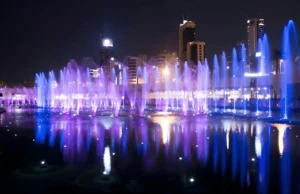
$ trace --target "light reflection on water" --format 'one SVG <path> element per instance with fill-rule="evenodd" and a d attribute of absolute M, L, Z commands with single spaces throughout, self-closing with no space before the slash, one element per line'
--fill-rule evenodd
<path fill-rule="evenodd" d="M 144 168 L 150 169 L 158 163 L 166 165 L 183 160 L 184 165 L 188 166 L 196 164 L 205 168 L 210 168 L 215 173 L 226 177 L 230 176 L 233 182 L 237 182 L 243 187 L 247 185 L 255 184 L 259 193 L 268 193 L 272 179 L 281 179 L 281 193 L 288 193 L 292 190 L 290 184 L 293 180 L 291 170 L 293 165 L 291 161 L 293 155 L 291 143 L 295 134 L 289 130 L 290 126 L 279 124 L 270 125 L 261 121 L 255 121 L 227 118 L 216 118 L 203 116 L 195 117 L 157 116 L 150 119 L 142 118 L 133 118 L 91 117 L 87 115 L 75 116 L 66 114 L 38 112 L 28 116 L 24 112 L 2 115 L 0 129 L 12 122 L 17 126 L 35 125 L 35 139 L 37 144 L 47 144 L 52 147 L 59 146 L 65 161 L 69 163 L 88 162 L 90 152 L 94 153 L 96 160 L 103 163 L 104 174 L 109 174 L 114 166 L 111 157 L 121 157 L 124 161 L 133 160 L 137 157 L 143 158 L 143 164 Z M 272 171 L 279 171 L 280 177 L 275 178 L 270 176 Z M 276 162 L 271 163 L 272 159 L 279 160 L 280 168 Z M 278 159 L 271 155 L 278 154 Z"/>

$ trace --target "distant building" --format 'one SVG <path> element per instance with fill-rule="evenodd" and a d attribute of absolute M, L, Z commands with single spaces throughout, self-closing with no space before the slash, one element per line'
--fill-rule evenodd
<path fill-rule="evenodd" d="M 187 60 L 188 62 L 192 62 L 193 64 L 197 65 L 199 61 L 203 64 L 204 64 L 205 56 L 205 42 L 195 41 L 191 42 L 190 41 L 187 45 Z"/>
<path fill-rule="evenodd" d="M 147 55 L 141 54 L 137 56 L 142 60 L 142 61 L 147 62 L 148 58 Z"/>
<path fill-rule="evenodd" d="M 100 37 L 100 66 L 103 70 L 105 76 L 107 80 L 111 80 L 111 76 L 112 70 L 113 69 L 115 65 L 113 47 L 113 40 L 108 38 L 104 38 Z M 98 69 L 91 69 L 92 78 L 93 77 L 95 78 L 100 76 L 100 68 L 96 68 Z"/>
<path fill-rule="evenodd" d="M 113 45 L 113 40 L 108 38 L 104 38 L 102 39 L 101 37 L 100 44 L 100 63 L 101 67 L 103 65 L 108 65 L 107 62 L 108 64 L 110 60 L 113 56 L 114 58 Z"/>
<path fill-rule="evenodd" d="M 156 81 L 159 82 L 164 81 L 165 75 L 173 76 L 170 73 L 174 71 L 170 71 L 170 68 L 174 68 L 174 66 L 179 64 L 179 60 L 178 57 L 177 52 L 169 52 L 165 51 L 165 52 L 158 54 L 152 58 L 151 64 L 152 64 L 155 71 L 155 72 L 159 72 L 159 77 L 156 77 Z"/>
<path fill-rule="evenodd" d="M 141 58 L 132 56 L 127 56 L 124 62 L 124 64 L 127 68 L 127 73 L 128 83 L 131 84 L 138 84 L 139 78 L 142 75 L 138 75 L 138 68 L 143 66 L 143 60 Z"/>
<path fill-rule="evenodd" d="M 181 62 L 183 62 L 187 60 L 187 46 L 188 42 L 192 42 L 196 40 L 195 35 L 195 29 L 196 25 L 195 22 L 191 21 L 188 21 L 188 20 L 186 16 L 184 16 L 182 25 L 181 23 L 179 29 L 179 48 L 178 57 Z"/>
<path fill-rule="evenodd" d="M 154 65 L 158 67 L 159 68 L 165 67 L 167 65 L 165 64 L 176 65 L 174 64 L 178 63 L 178 59 L 177 54 L 176 52 L 163 52 L 165 53 L 161 53 L 155 56 L 153 60 Z"/>
<path fill-rule="evenodd" d="M 250 71 L 255 72 L 259 71 L 258 70 L 257 64 L 256 61 L 257 54 L 259 47 L 258 43 L 259 39 L 262 39 L 264 35 L 264 19 L 260 18 L 254 18 L 247 21 L 247 44 L 248 58 L 248 62 L 250 69 Z"/>

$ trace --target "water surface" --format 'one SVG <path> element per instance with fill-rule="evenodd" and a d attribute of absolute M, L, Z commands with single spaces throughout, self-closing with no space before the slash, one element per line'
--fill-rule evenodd
<path fill-rule="evenodd" d="M 185 117 L 172 116 L 130 117 L 115 117 L 93 116 L 87 112 L 76 115 L 39 109 L 11 109 L 6 113 L 0 115 L 0 124 L 1 180 L 3 184 L 2 190 L 16 192 L 20 189 L 31 192 L 44 193 L 56 191 L 96 192 L 100 191 L 144 192 L 148 191 L 162 193 L 186 192 L 207 193 L 215 192 L 232 193 L 299 193 L 300 176 L 299 167 L 300 150 L 298 126 L 267 123 L 260 120 L 213 116 L 209 115 Z"/>

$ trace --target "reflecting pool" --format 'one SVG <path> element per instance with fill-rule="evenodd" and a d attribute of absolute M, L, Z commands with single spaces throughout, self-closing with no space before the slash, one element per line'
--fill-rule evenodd
<path fill-rule="evenodd" d="M 42 109 L 11 109 L 0 115 L 0 178 L 3 185 L 0 190 L 17 192 L 21 190 L 38 193 L 43 192 L 65 191 L 70 192 L 108 192 L 112 191 L 128 193 L 145 192 L 167 193 L 182 192 L 209 193 L 213 192 L 224 193 L 280 193 L 284 194 L 300 192 L 300 173 L 299 163 L 300 155 L 299 126 L 293 126 L 282 124 L 268 123 L 259 120 L 211 115 L 193 116 L 188 117 L 172 116 L 127 117 L 95 116 L 83 113 L 76 115 Z"/>

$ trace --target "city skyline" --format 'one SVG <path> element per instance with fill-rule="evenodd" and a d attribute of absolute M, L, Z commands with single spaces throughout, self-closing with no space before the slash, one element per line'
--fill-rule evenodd
<path fill-rule="evenodd" d="M 173 51 L 178 51 L 178 25 L 182 20 L 183 12 L 189 16 L 189 20 L 195 21 L 197 25 L 196 30 L 196 35 L 198 40 L 205 41 L 207 46 L 207 59 L 212 60 L 213 54 L 219 53 L 223 50 L 230 52 L 235 43 L 241 40 L 246 40 L 246 22 L 248 18 L 258 17 L 261 12 L 261 17 L 265 18 L 266 28 L 266 32 L 269 36 L 271 47 L 280 49 L 281 38 L 283 26 L 289 19 L 293 19 L 297 25 L 299 18 L 292 6 L 288 6 L 290 9 L 289 13 L 281 12 L 279 16 L 276 12 L 279 8 L 286 6 L 275 2 L 264 10 L 253 9 L 258 2 L 253 2 L 253 5 L 245 6 L 244 11 L 238 10 L 229 14 L 228 13 L 222 14 L 216 12 L 210 4 L 204 13 L 198 12 L 194 7 L 198 5 L 196 1 L 178 3 L 182 5 L 182 9 L 175 5 L 169 5 L 152 0 L 153 4 L 143 4 L 131 1 L 135 3 L 130 5 L 116 4 L 116 2 L 105 3 L 99 10 L 99 14 L 93 14 L 85 12 L 81 16 L 81 20 L 76 20 L 77 16 L 71 17 L 75 14 L 71 11 L 79 5 L 63 5 L 60 9 L 56 4 L 51 4 L 49 8 L 41 8 L 41 5 L 26 5 L 26 13 L 22 10 L 19 15 L 11 16 L 21 8 L 17 7 L 10 13 L 8 8 L 4 13 L 8 19 L 4 24 L 5 29 L 10 29 L 2 32 L 3 45 L 1 55 L 1 65 L 8 67 L 0 73 L 0 80 L 9 81 L 28 79 L 32 78 L 35 73 L 41 71 L 48 71 L 52 69 L 56 70 L 66 65 L 70 59 L 74 58 L 79 64 L 84 57 L 92 57 L 96 62 L 99 57 L 99 34 L 102 33 L 114 40 L 114 49 L 116 54 L 116 58 L 121 59 L 128 55 L 133 56 L 144 53 L 151 56 L 160 53 L 164 50 Z M 145 13 L 155 10 L 158 13 L 152 18 L 141 13 L 135 15 L 139 17 L 127 16 L 122 17 L 123 10 L 137 8 L 142 7 Z M 56 14 L 51 14 L 46 17 L 46 13 L 50 13 L 50 9 L 61 11 L 68 6 L 61 17 Z M 118 10 L 122 10 L 120 14 L 113 15 L 108 11 L 113 9 Z M 223 36 L 217 36 L 218 29 L 224 31 Z M 16 25 L 25 32 L 16 34 L 17 30 Z M 174 8 L 174 12 L 167 14 L 161 13 Z M 30 9 L 38 9 L 35 14 L 30 13 Z M 55 15 L 59 18 L 58 20 L 50 19 L 50 17 Z M 54 26 L 59 24 L 62 28 L 53 29 Z M 90 4 L 84 8 L 91 8 Z M 264 2 L 260 4 L 267 6 Z M 89 11 L 94 12 L 95 8 Z M 207 12 L 212 9 L 212 13 Z M 16 76 L 7 76 L 12 74 Z M 290 1 L 290 5 L 294 3 Z M 122 19 L 125 21 L 117 21 Z M 14 69 L 18 69 L 17 73 Z"/>

